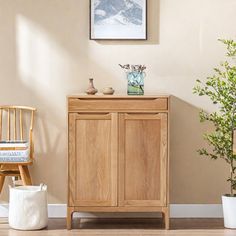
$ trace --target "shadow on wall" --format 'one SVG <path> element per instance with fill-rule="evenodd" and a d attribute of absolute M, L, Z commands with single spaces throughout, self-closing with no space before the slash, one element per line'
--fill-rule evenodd
<path fill-rule="evenodd" d="M 35 160 L 34 165 L 30 168 L 34 184 L 39 184 L 43 182 L 48 185 L 49 199 L 49 203 L 65 203 L 67 191 L 67 130 L 66 95 L 73 93 L 77 93 L 85 90 L 88 83 L 89 72 L 95 68 L 103 74 L 106 74 L 108 78 L 112 78 L 101 65 L 97 65 L 88 53 L 88 38 L 83 36 L 89 34 L 88 25 L 89 19 L 87 10 L 87 17 L 85 17 L 84 9 L 88 9 L 89 1 L 83 1 L 71 0 L 65 1 L 50 1 L 44 0 L 35 2 L 26 0 L 19 2 L 11 0 L 0 4 L 7 14 L 0 15 L 0 19 L 6 26 L 7 30 L 0 34 L 4 36 L 0 47 L 1 55 L 7 55 L 4 61 L 6 69 L 4 76 L 8 78 L 0 88 L 0 93 L 1 103 L 10 104 L 29 105 L 37 108 L 35 124 Z M 3 193 L 1 196 L 1 201 L 7 201 L 8 197 L 8 190 L 7 185 L 11 182 L 9 178 L 4 187 Z M 63 16 L 63 20 L 58 20 L 58 16 Z M 97 79 L 96 83 L 100 83 Z"/>
<path fill-rule="evenodd" d="M 7 31 L 4 35 L 4 40 L 0 47 L 3 47 L 2 53 L 12 59 L 11 62 L 6 61 L 6 67 L 10 66 L 9 80 L 1 86 L 2 96 L 1 103 L 10 104 L 29 105 L 37 108 L 35 124 L 35 160 L 34 165 L 30 168 L 34 183 L 37 184 L 43 182 L 48 185 L 49 193 L 49 202 L 58 203 L 66 202 L 66 189 L 67 141 L 66 118 L 66 91 L 72 89 L 74 84 L 72 81 L 77 79 L 74 72 L 76 66 L 73 62 L 71 67 L 65 62 L 62 54 L 66 57 L 68 52 L 73 61 L 79 51 L 85 55 L 84 61 L 87 54 L 85 45 L 86 41 L 78 47 L 78 35 L 73 35 L 79 32 L 72 27 L 62 27 L 56 18 L 52 19 L 52 8 L 47 8 L 47 1 L 40 1 L 35 5 L 35 1 L 26 1 L 19 3 L 13 1 L 9 1 L 2 6 L 8 14 L 1 16 L 6 18 Z M 1 200 L 8 200 L 8 190 L 7 186 L 11 183 L 10 178 L 5 184 Z M 57 14 L 65 16 L 65 12 L 70 15 L 63 6 L 59 4 Z M 69 17 L 65 17 L 64 25 L 73 25 L 74 18 Z M 61 54 L 57 55 L 56 52 L 59 46 L 62 46 Z M 76 72 L 83 65 L 79 64 Z M 71 7 L 72 12 L 77 10 L 73 7 Z M 5 47 L 11 50 L 5 51 Z M 66 81 L 69 76 L 70 82 Z M 48 33 L 48 37 L 44 36 Z"/>
<path fill-rule="evenodd" d="M 203 138 L 203 133 L 211 131 L 213 127 L 208 123 L 200 123 L 198 114 L 200 110 L 192 105 L 174 96 L 171 97 L 170 128 L 170 199 L 171 203 L 184 204 L 190 204 L 194 203 L 205 204 L 221 203 L 221 195 L 228 192 L 228 185 L 226 181 L 228 174 L 228 169 L 226 164 L 221 160 L 217 161 L 202 157 L 197 153 L 197 149 L 207 146 Z M 215 202 L 211 200 L 215 198 Z"/>

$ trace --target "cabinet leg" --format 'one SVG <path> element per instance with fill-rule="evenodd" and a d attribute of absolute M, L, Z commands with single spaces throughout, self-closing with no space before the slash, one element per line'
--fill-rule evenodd
<path fill-rule="evenodd" d="M 164 221 L 166 231 L 167 230 L 169 230 L 170 226 L 170 225 L 169 221 L 170 223 L 169 215 L 169 208 L 167 208 L 169 207 L 165 208 L 164 212 L 162 212 L 163 221 Z"/>
<path fill-rule="evenodd" d="M 72 226 L 73 212 L 73 208 L 69 207 L 67 207 L 67 230 L 71 230 Z"/>

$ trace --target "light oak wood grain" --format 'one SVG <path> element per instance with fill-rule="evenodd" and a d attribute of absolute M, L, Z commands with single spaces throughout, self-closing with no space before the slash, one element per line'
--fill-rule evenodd
<path fill-rule="evenodd" d="M 27 166 L 25 165 L 20 165 L 18 166 L 21 178 L 23 182 L 23 185 L 32 185 L 32 182 L 30 174 Z"/>
<path fill-rule="evenodd" d="M 82 98 L 69 98 L 69 104 L 68 104 L 70 113 L 71 112 L 75 112 L 91 110 L 96 111 L 115 111 L 113 110 L 120 111 L 129 111 L 131 107 L 133 111 L 134 110 L 138 111 L 143 110 L 153 110 L 167 110 L 168 108 L 168 99 L 166 98 L 155 98 L 137 99 L 133 98 L 113 99 L 110 98 L 104 99 L 104 97 L 100 99 L 93 98 L 95 99 L 89 98 L 90 99 Z"/>
<path fill-rule="evenodd" d="M 116 166 L 117 158 L 116 146 L 117 138 L 117 133 L 116 129 L 117 123 L 116 118 L 117 114 L 98 114 L 92 115 L 76 114 L 71 122 L 74 124 L 73 132 L 75 134 L 71 136 L 72 144 L 74 151 L 70 157 L 73 164 L 73 172 L 70 172 L 71 176 L 70 179 L 73 179 L 74 186 L 71 186 L 70 193 L 72 193 L 73 201 L 71 204 L 78 206 L 117 206 L 117 170 Z"/>
<path fill-rule="evenodd" d="M 166 157 L 165 153 L 167 142 L 166 129 L 167 131 L 166 122 L 166 114 L 155 114 L 157 115 L 149 114 L 132 114 L 134 115 L 125 114 L 121 120 L 119 125 L 123 134 L 120 137 L 121 150 L 123 148 L 126 150 L 122 151 L 122 158 L 120 155 L 120 178 L 123 174 L 120 187 L 120 203 L 123 207 L 125 205 L 144 206 L 166 206 Z"/>
<path fill-rule="evenodd" d="M 169 229 L 168 164 L 168 130 L 169 96 L 68 96 L 68 111 L 69 123 L 68 127 L 69 149 L 68 153 L 69 157 L 68 162 L 68 205 L 67 228 L 71 229 L 73 212 L 162 212 L 166 229 Z"/>
<path fill-rule="evenodd" d="M 69 114 L 68 136 L 68 206 L 71 207 L 75 205 L 75 201 L 74 197 L 76 182 L 76 154 L 75 145 L 76 139 L 75 141 L 76 135 L 76 127 L 75 123 L 76 119 L 76 113 L 71 113 L 73 114 Z M 72 208 L 68 208 L 68 212 L 70 209 Z"/>
<path fill-rule="evenodd" d="M 1 175 L 3 176 L 0 176 L 0 193 L 1 193 L 4 183 L 5 179 L 5 175 Z"/>
<path fill-rule="evenodd" d="M 83 99 L 88 100 L 86 99 L 97 100 L 105 100 L 109 99 L 118 100 L 138 100 L 147 100 L 159 98 L 164 98 L 168 99 L 172 96 L 169 94 L 160 94 L 156 95 L 150 94 L 149 95 L 145 94 L 144 96 L 136 95 L 128 96 L 123 94 L 119 94 L 107 95 L 99 94 L 99 93 L 95 95 L 88 95 L 84 93 L 80 94 L 78 94 L 68 95 L 67 98 L 68 100 L 72 98 Z"/>
<path fill-rule="evenodd" d="M 101 206 L 95 207 L 75 207 L 77 206 L 73 207 L 73 210 L 79 212 L 162 212 L 164 213 L 167 207 L 155 206 L 130 206 L 106 207 Z"/>

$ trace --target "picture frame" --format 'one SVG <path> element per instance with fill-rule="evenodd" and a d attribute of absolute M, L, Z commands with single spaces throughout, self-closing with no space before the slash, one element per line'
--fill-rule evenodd
<path fill-rule="evenodd" d="M 147 40 L 147 0 L 90 0 L 90 31 L 89 36 L 90 40 Z"/>

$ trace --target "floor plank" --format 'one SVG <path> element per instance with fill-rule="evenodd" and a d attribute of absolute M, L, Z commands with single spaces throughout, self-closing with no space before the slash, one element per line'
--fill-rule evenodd
<path fill-rule="evenodd" d="M 100 236 L 104 235 L 119 236 L 119 235 L 126 236 L 154 236 L 152 235 L 161 236 L 161 235 L 168 236 L 236 236 L 236 230 L 224 229 L 222 219 L 171 219 L 171 230 L 165 230 L 160 219 L 83 219 L 79 227 L 77 218 L 73 220 L 73 230 L 67 231 L 66 228 L 66 219 L 50 219 L 48 227 L 46 229 L 38 231 L 19 231 L 9 228 L 7 221 L 7 219 L 0 219 L 0 236 L 87 236 L 91 235 Z"/>

